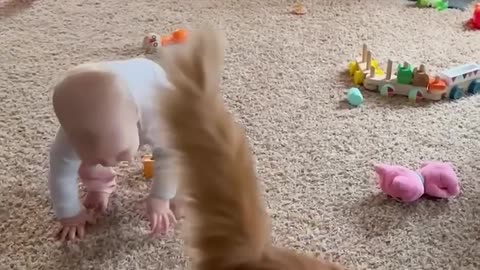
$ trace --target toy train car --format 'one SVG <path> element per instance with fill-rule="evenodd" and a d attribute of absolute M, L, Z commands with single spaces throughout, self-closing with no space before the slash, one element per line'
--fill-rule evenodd
<path fill-rule="evenodd" d="M 355 84 L 363 85 L 366 90 L 377 91 L 383 96 L 402 95 L 406 96 L 412 101 L 418 101 L 424 99 L 438 101 L 445 97 L 453 100 L 458 99 L 467 94 L 477 94 L 480 90 L 480 65 L 476 64 L 469 64 L 450 69 L 439 73 L 435 76 L 428 75 L 424 65 L 414 68 L 406 62 L 402 65 L 398 65 L 397 70 L 394 74 L 392 68 L 393 64 L 391 60 L 388 60 L 386 73 L 380 69 L 377 63 L 372 61 L 371 56 L 371 52 L 367 50 L 364 44 L 362 58 L 349 64 L 349 70 Z"/>
<path fill-rule="evenodd" d="M 450 99 L 457 99 L 469 94 L 471 95 L 476 94 L 480 92 L 480 65 L 476 64 L 468 64 L 460 66 L 438 73 L 439 77 L 446 82 L 447 86 L 448 86 L 447 95 Z"/>

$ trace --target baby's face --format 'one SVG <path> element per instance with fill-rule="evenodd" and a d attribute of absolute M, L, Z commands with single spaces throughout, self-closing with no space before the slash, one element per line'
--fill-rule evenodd
<path fill-rule="evenodd" d="M 103 166 L 110 167 L 118 165 L 121 162 L 131 162 L 139 148 L 139 142 L 138 129 L 136 124 L 127 125 L 124 123 L 121 125 L 112 125 L 99 131 L 86 133 L 82 132 L 75 133 L 69 136 L 72 144 L 83 163 L 93 165 L 99 164 Z"/>
<path fill-rule="evenodd" d="M 113 74 L 106 71 L 100 71 L 102 67 L 89 66 L 68 75 L 55 87 L 53 101 L 55 112 L 69 140 L 82 162 L 93 165 L 100 164 L 104 166 L 116 166 L 119 162 L 132 160 L 139 146 L 139 133 L 137 125 L 139 118 L 137 107 L 133 99 L 128 93 L 127 85 Z"/>

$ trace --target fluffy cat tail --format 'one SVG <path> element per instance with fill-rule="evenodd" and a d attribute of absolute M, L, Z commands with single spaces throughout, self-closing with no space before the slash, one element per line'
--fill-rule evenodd
<path fill-rule="evenodd" d="M 173 151 L 178 152 L 185 175 L 182 184 L 187 197 L 186 206 L 187 245 L 190 249 L 190 254 L 196 269 L 222 269 L 260 260 L 265 250 L 270 244 L 270 227 L 255 172 L 253 158 L 243 129 L 236 123 L 224 104 L 220 91 L 220 83 L 223 66 L 225 45 L 223 35 L 208 25 L 192 33 L 184 45 L 167 50 L 162 57 L 167 76 L 173 88 L 160 98 L 161 118 L 163 118 L 170 133 Z"/>

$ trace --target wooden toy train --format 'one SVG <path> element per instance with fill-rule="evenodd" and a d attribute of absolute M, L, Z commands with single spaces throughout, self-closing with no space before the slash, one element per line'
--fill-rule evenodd
<path fill-rule="evenodd" d="M 394 74 L 392 70 L 393 65 L 392 61 L 388 60 L 386 73 L 379 67 L 377 61 L 371 58 L 371 53 L 364 44 L 363 47 L 362 56 L 354 61 L 350 62 L 348 67 L 349 73 L 353 77 L 353 82 L 357 85 L 362 85 L 366 90 L 377 91 L 383 96 L 389 97 L 396 94 L 407 96 L 410 100 L 415 102 L 423 99 L 439 101 L 444 97 L 453 100 L 458 99 L 465 95 L 472 95 L 480 92 L 480 65 L 476 64 L 468 64 L 456 67 L 439 73 L 435 76 L 428 75 L 425 66 L 422 64 L 414 68 L 407 62 L 397 66 L 397 70 Z"/>

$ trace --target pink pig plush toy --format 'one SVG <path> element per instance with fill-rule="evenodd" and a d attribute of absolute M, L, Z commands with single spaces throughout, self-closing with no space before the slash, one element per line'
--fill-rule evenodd
<path fill-rule="evenodd" d="M 404 167 L 396 165 L 378 164 L 374 167 L 376 173 L 378 177 L 380 189 L 386 194 L 402 202 L 412 202 L 424 195 L 428 195 L 432 197 L 441 198 L 449 198 L 457 196 L 460 192 L 460 188 L 456 174 L 451 163 L 447 163 L 435 161 L 431 161 L 423 163 L 418 171 L 414 171 Z"/>

